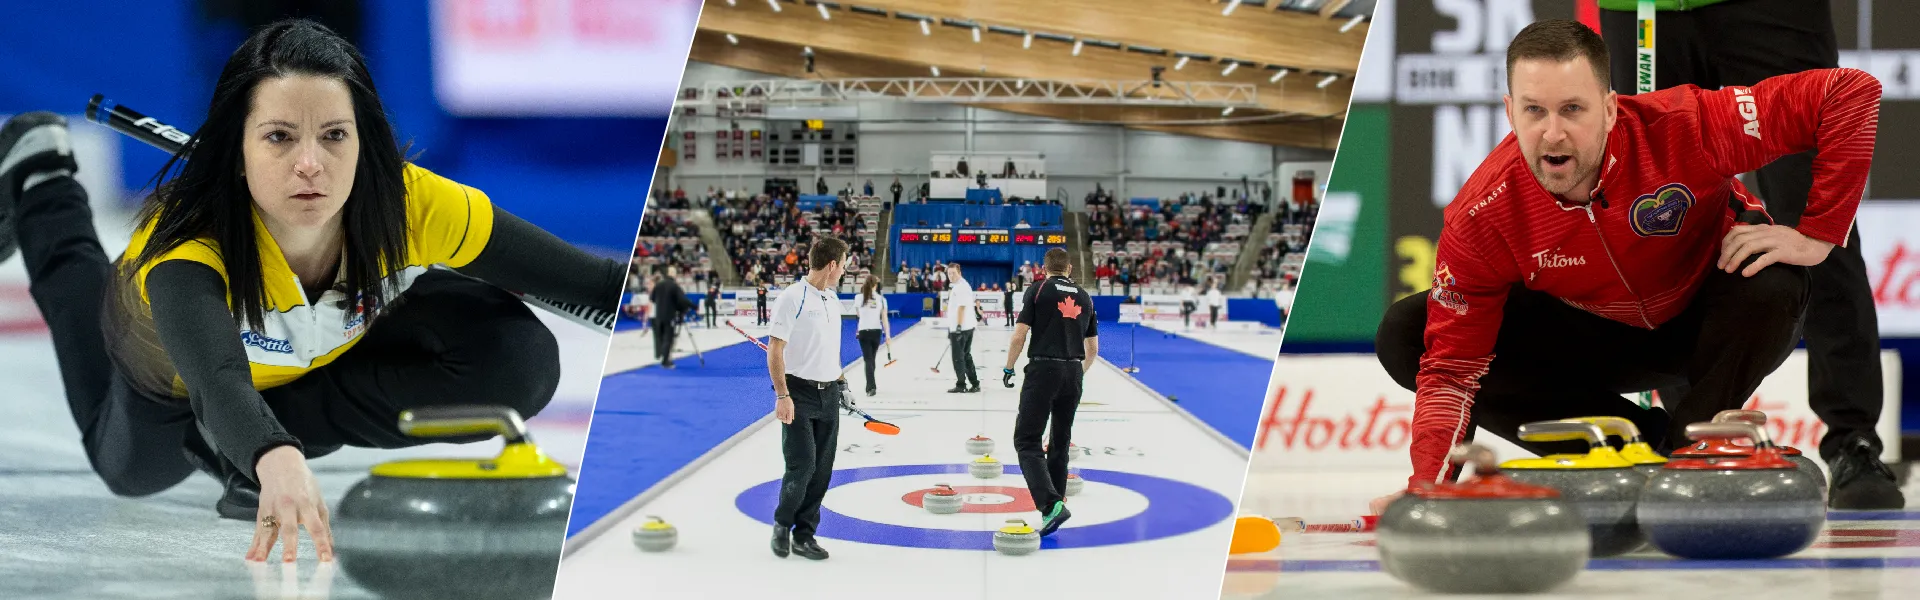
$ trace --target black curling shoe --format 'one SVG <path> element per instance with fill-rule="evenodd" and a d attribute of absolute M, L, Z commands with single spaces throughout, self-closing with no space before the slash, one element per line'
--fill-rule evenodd
<path fill-rule="evenodd" d="M 783 558 L 788 556 L 791 548 L 790 531 L 789 527 L 784 527 L 776 526 L 775 533 L 771 545 L 773 553 L 778 557 Z"/>
<path fill-rule="evenodd" d="M 1897 510 L 1905 507 L 1904 495 L 1899 488 L 1893 470 L 1880 460 L 1878 448 L 1866 438 L 1855 436 L 1844 443 L 1839 457 L 1829 465 L 1830 473 L 1829 508 L 1841 510 Z"/>
<path fill-rule="evenodd" d="M 816 543 L 818 542 L 812 538 L 808 538 L 803 540 L 796 540 L 793 545 L 792 551 L 794 555 L 800 556 L 812 560 L 824 560 L 828 558 L 828 553 Z"/>

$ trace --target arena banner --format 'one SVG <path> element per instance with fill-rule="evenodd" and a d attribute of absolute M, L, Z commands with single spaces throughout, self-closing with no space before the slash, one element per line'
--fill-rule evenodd
<path fill-rule="evenodd" d="M 695 0 L 434 0 L 430 3 L 435 87 L 438 100 L 449 112 L 462 116 L 659 116 L 673 101 L 701 4 Z"/>
<path fill-rule="evenodd" d="M 1395 384 L 1372 355 L 1330 354 L 1284 356 L 1276 362 L 1256 435 L 1254 469 L 1264 472 L 1410 470 L 1408 450 L 1414 394 Z M 1801 449 L 1819 462 L 1817 447 L 1825 427 L 1808 406 L 1807 358 L 1804 351 L 1797 351 L 1764 382 L 1744 406 L 1769 414 L 1769 432 L 1777 443 Z M 1882 351 L 1886 404 L 1877 429 L 1883 440 L 1899 440 L 1901 363 L 1896 351 Z M 1481 430 L 1474 441 L 1488 444 L 1503 459 L 1533 455 Z M 1882 458 L 1890 463 L 1900 460 L 1898 443 L 1888 443 Z"/>
<path fill-rule="evenodd" d="M 1920 337 L 1920 201 L 1863 203 L 1856 224 L 1861 240 L 1861 246 L 1873 291 L 1880 333 L 1886 337 Z"/>

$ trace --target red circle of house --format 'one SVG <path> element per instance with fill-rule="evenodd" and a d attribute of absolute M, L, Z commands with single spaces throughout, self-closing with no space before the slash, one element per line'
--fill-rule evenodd
<path fill-rule="evenodd" d="M 1024 488 L 1007 486 L 953 486 L 953 490 L 963 497 L 964 504 L 960 513 L 993 514 L 1035 512 L 1037 509 L 1028 490 Z M 910 492 L 902 497 L 902 501 L 917 508 L 924 508 L 922 498 L 935 488 L 927 488 Z"/>

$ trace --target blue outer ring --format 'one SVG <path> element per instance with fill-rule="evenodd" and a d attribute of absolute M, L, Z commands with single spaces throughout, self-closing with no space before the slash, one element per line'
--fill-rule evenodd
<path fill-rule="evenodd" d="M 1223 521 L 1233 515 L 1233 502 L 1216 492 L 1192 484 L 1163 478 L 1115 471 L 1082 470 L 1078 473 L 1085 479 L 1132 490 L 1146 497 L 1148 508 L 1126 519 L 1084 527 L 1068 526 L 1042 540 L 1042 548 L 1087 548 L 1143 542 L 1192 533 Z M 820 538 L 911 548 L 969 550 L 993 550 L 993 532 L 934 529 L 880 523 L 845 515 L 821 507 Z M 922 465 L 883 466 L 836 470 L 830 488 L 867 480 L 926 474 L 968 474 L 966 464 L 930 464 Z M 774 480 L 751 487 L 736 497 L 736 508 L 749 517 L 772 526 L 782 481 Z M 1028 523 L 1038 529 L 1039 514 L 1029 515 Z M 1008 475 L 1020 476 L 1017 466 L 1008 465 Z"/>

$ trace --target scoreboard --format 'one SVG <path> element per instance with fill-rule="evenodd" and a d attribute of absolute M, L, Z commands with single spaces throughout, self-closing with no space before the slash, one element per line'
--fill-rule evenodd
<path fill-rule="evenodd" d="M 951 243 L 954 239 L 952 230 L 944 229 L 912 229 L 902 228 L 899 234 L 899 242 L 904 243 Z"/>
<path fill-rule="evenodd" d="M 1065 230 L 995 229 L 901 228 L 896 241 L 906 244 L 936 244 L 953 243 L 977 245 L 1001 245 L 1005 244 L 1022 245 L 1061 246 L 1066 244 Z"/>
<path fill-rule="evenodd" d="M 1057 246 L 1066 244 L 1066 236 L 1063 230 L 1042 231 L 1038 230 L 1015 230 L 1012 242 L 1017 245 L 1050 245 Z"/>

